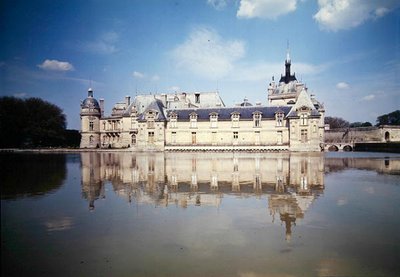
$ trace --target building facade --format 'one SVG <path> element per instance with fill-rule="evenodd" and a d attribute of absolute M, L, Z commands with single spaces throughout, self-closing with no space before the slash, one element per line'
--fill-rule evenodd
<path fill-rule="evenodd" d="M 274 77 L 268 88 L 268 105 L 257 104 L 253 105 L 246 99 L 240 104 L 232 107 L 226 107 L 218 92 L 198 93 L 183 93 L 148 95 L 139 95 L 131 102 L 128 95 L 124 102 L 116 103 L 113 108 L 110 116 L 104 116 L 104 100 L 100 98 L 100 103 L 93 97 L 93 90 L 89 89 L 88 96 L 81 104 L 81 148 L 125 148 L 134 151 L 207 151 L 211 150 L 234 151 L 319 151 L 323 150 L 324 137 L 324 107 L 313 97 L 308 94 L 306 86 L 297 80 L 295 76 L 290 73 L 291 61 L 288 54 L 285 61 L 285 75 L 281 76 L 279 83 L 275 83 Z"/>

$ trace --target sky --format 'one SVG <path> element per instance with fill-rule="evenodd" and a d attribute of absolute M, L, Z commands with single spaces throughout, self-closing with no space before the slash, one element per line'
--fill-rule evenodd
<path fill-rule="evenodd" d="M 327 116 L 339 116 L 351 122 L 359 121 L 375 123 L 377 116 L 400 109 L 400 1 L 396 0 L 188 0 L 116 0 L 112 1 L 98 0 L 75 1 L 39 0 L 32 1 L 2 0 L 0 4 L 0 96 L 13 96 L 22 98 L 39 97 L 62 108 L 67 117 L 67 126 L 71 129 L 80 129 L 80 104 L 87 96 L 88 87 L 93 87 L 95 99 L 105 98 L 105 115 L 110 113 L 113 105 L 129 95 L 183 92 L 203 92 L 218 91 L 227 106 L 235 105 L 246 97 L 253 103 L 259 101 L 267 105 L 267 88 L 273 76 L 277 80 L 284 71 L 284 61 L 289 48 L 292 65 L 292 70 L 325 107 Z"/>

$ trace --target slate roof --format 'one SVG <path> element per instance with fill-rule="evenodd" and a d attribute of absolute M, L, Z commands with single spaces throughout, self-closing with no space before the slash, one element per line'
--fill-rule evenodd
<path fill-rule="evenodd" d="M 311 99 L 305 89 L 303 89 L 297 98 L 295 105 L 293 106 L 292 107 L 288 115 L 286 116 L 291 117 L 297 117 L 298 115 L 297 111 L 301 108 L 304 107 L 306 107 L 311 110 L 311 116 L 314 116 L 319 117 L 320 115 L 318 111 L 316 109 Z"/>
<path fill-rule="evenodd" d="M 98 102 L 95 98 L 91 97 L 86 98 L 82 103 L 81 106 L 83 108 L 93 108 L 100 109 L 99 103 Z"/>
<path fill-rule="evenodd" d="M 158 112 L 158 117 L 154 120 L 157 121 L 165 121 L 167 120 L 164 112 L 164 105 L 161 100 L 157 99 L 155 99 L 146 109 L 143 113 L 138 116 L 138 121 L 146 121 L 145 116 L 146 112 L 149 110 L 154 110 Z"/>
<path fill-rule="evenodd" d="M 235 112 L 240 113 L 240 119 L 253 119 L 253 112 L 261 112 L 263 119 L 270 118 L 275 118 L 275 113 L 279 111 L 284 113 L 285 117 L 288 114 L 291 108 L 290 106 L 272 106 L 268 107 L 264 106 L 245 106 L 247 107 L 239 106 L 236 107 L 224 108 L 225 107 L 213 108 L 208 108 L 186 109 L 178 109 L 168 110 L 167 113 L 173 112 L 177 114 L 178 120 L 189 120 L 190 114 L 194 112 L 197 114 L 197 120 L 209 120 L 210 114 L 214 112 L 218 113 L 218 120 L 231 120 L 231 114 Z"/>

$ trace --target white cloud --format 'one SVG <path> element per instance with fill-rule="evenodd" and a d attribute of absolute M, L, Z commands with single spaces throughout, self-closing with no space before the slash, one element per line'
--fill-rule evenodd
<path fill-rule="evenodd" d="M 142 73 L 137 71 L 134 71 L 132 74 L 134 78 L 141 79 L 145 77 L 145 74 Z"/>
<path fill-rule="evenodd" d="M 322 29 L 334 31 L 353 28 L 360 25 L 368 20 L 375 19 L 383 16 L 400 5 L 399 0 L 382 0 L 378 1 L 374 0 L 318 0 L 319 10 L 314 16 L 314 18 L 319 24 Z"/>
<path fill-rule="evenodd" d="M 180 91 L 180 87 L 178 86 L 173 86 L 171 87 L 167 90 L 174 91 L 175 92 Z"/>
<path fill-rule="evenodd" d="M 361 99 L 364 101 L 370 101 L 374 99 L 375 99 L 375 95 L 374 94 L 370 94 L 370 95 L 365 96 Z"/>
<path fill-rule="evenodd" d="M 157 75 L 153 75 L 151 79 L 153 81 L 159 81 L 160 79 L 160 77 L 156 74 Z"/>
<path fill-rule="evenodd" d="M 336 88 L 344 90 L 344 89 L 348 89 L 349 88 L 349 84 L 345 82 L 340 82 L 336 84 Z"/>
<path fill-rule="evenodd" d="M 46 59 L 43 63 L 38 65 L 38 67 L 44 70 L 55 71 L 70 71 L 74 70 L 74 69 L 73 65 L 68 62 L 64 62 L 56 60 L 50 60 Z"/>
<path fill-rule="evenodd" d="M 118 33 L 114 32 L 105 32 L 97 39 L 93 41 L 91 41 L 83 42 L 82 49 L 86 51 L 95 53 L 100 54 L 110 54 L 114 53 L 118 51 L 118 49 L 115 44 L 119 41 L 119 37 Z"/>
<path fill-rule="evenodd" d="M 211 6 L 217 10 L 221 10 L 224 9 L 227 5 L 227 0 L 207 0 L 207 4 Z"/>
<path fill-rule="evenodd" d="M 24 92 L 20 92 L 22 93 L 17 93 L 13 94 L 13 96 L 19 98 L 23 98 L 27 96 L 28 94 Z"/>
<path fill-rule="evenodd" d="M 257 18 L 255 17 L 270 19 L 275 19 L 279 16 L 292 12 L 296 10 L 297 0 L 241 0 L 239 8 L 237 12 L 237 17 L 240 18 Z"/>
<path fill-rule="evenodd" d="M 172 56 L 178 68 L 191 71 L 191 72 L 200 76 L 212 79 L 217 79 L 227 75 L 234 68 L 234 63 L 245 55 L 245 42 L 238 40 L 231 40 L 221 37 L 215 30 L 208 28 L 198 28 L 193 30 L 188 39 L 184 42 L 176 47 L 172 52 Z"/>

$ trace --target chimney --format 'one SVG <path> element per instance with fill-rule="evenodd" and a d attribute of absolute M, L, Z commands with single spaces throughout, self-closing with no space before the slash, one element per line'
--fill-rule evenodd
<path fill-rule="evenodd" d="M 104 99 L 102 98 L 99 99 L 100 105 L 101 118 L 102 117 L 104 117 Z"/>
<path fill-rule="evenodd" d="M 130 96 L 125 96 L 125 99 L 126 107 L 129 107 L 130 103 Z"/>

